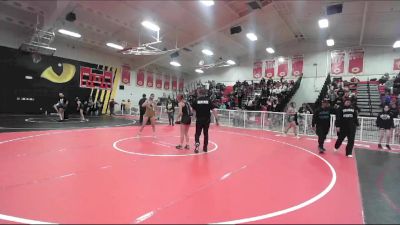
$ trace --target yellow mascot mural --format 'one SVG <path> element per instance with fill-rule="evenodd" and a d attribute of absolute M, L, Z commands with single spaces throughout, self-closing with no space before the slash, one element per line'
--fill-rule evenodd
<path fill-rule="evenodd" d="M 74 76 L 76 71 L 76 67 L 73 65 L 65 63 L 63 63 L 62 66 L 63 66 L 63 70 L 61 74 L 59 76 L 58 74 L 54 72 L 53 68 L 51 66 L 46 69 L 42 72 L 41 77 L 50 81 L 54 83 L 66 83 L 70 81 Z"/>

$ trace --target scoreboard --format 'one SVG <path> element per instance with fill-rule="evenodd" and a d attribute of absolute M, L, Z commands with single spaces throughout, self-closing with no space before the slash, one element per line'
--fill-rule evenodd
<path fill-rule="evenodd" d="M 111 90 L 113 85 L 113 75 L 112 71 L 107 71 L 99 70 L 88 67 L 80 67 L 80 87 L 83 88 L 94 88 L 98 89 Z"/>

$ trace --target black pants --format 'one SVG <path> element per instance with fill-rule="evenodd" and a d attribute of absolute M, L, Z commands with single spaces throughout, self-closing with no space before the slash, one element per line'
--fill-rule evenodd
<path fill-rule="evenodd" d="M 318 137 L 318 142 L 319 148 L 324 148 L 324 143 L 326 139 L 327 135 L 329 132 L 329 127 L 325 128 L 327 127 L 317 127 L 317 128 L 316 132 Z"/>
<path fill-rule="evenodd" d="M 114 107 L 110 107 L 110 115 L 113 115 L 114 113 Z"/>
<path fill-rule="evenodd" d="M 169 113 L 171 112 L 168 112 L 169 125 L 174 125 L 174 113 L 173 112 Z"/>
<path fill-rule="evenodd" d="M 344 127 L 340 128 L 340 131 L 338 135 L 338 138 L 335 144 L 335 148 L 338 149 L 341 145 L 344 139 L 347 137 L 348 142 L 346 148 L 346 155 L 352 155 L 353 148 L 354 146 L 354 142 L 356 131 L 356 127 Z"/>
<path fill-rule="evenodd" d="M 199 139 L 202 131 L 203 129 L 204 136 L 204 140 L 203 149 L 207 149 L 208 145 L 208 132 L 210 124 L 210 122 L 202 122 L 197 121 L 196 124 L 195 142 L 196 144 L 200 144 L 200 140 Z"/>
<path fill-rule="evenodd" d="M 140 119 L 139 122 L 141 126 L 143 122 L 143 117 L 145 113 L 145 111 L 140 111 Z"/>

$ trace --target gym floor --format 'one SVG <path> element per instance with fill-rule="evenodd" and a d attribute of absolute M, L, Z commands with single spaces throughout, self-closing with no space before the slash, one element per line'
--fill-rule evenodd
<path fill-rule="evenodd" d="M 344 145 L 339 153 L 332 153 L 334 140 L 328 140 L 326 145 L 328 152 L 322 155 L 317 154 L 315 137 L 296 138 L 292 136 L 284 137 L 278 133 L 263 131 L 211 126 L 209 153 L 194 154 L 192 150 L 175 150 L 179 137 L 179 126 L 172 127 L 162 124 L 157 124 L 157 139 L 151 138 L 151 127 L 146 127 L 142 138 L 135 138 L 138 129 L 137 122 L 127 117 L 93 117 L 81 124 L 76 117 L 60 124 L 55 117 L 4 115 L 0 117 L 0 160 L 0 223 L 331 223 L 400 223 L 399 172 L 399 150 L 380 152 L 371 150 L 376 146 L 357 142 L 356 158 L 349 159 L 344 156 Z M 194 137 L 193 125 L 189 136 Z"/>

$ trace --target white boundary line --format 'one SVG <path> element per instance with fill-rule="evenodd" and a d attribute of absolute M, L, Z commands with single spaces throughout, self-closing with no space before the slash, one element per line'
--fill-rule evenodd
<path fill-rule="evenodd" d="M 326 160 L 320 156 L 304 148 L 284 142 L 275 140 L 273 139 L 246 134 L 234 132 L 222 131 L 215 131 L 217 132 L 235 134 L 243 136 L 246 136 L 264 140 L 267 140 L 283 144 L 302 150 L 311 154 L 322 160 L 326 164 L 327 164 L 332 174 L 332 179 L 329 185 L 322 192 L 310 199 L 300 204 L 275 212 L 262 215 L 229 221 L 213 223 L 211 224 L 231 224 L 246 223 L 253 222 L 278 216 L 292 212 L 300 209 L 312 204 L 322 198 L 330 192 L 333 188 L 336 182 L 337 177 L 336 172 L 332 165 Z M 0 220 L 2 220 L 20 223 L 27 224 L 56 224 L 56 223 L 33 220 L 1 214 L 0 215 Z M 53 132 L 36 135 L 27 136 L 8 140 L 0 142 L 2 144 L 36 137 L 41 136 L 57 134 L 78 131 L 80 130 L 69 130 L 71 131 L 59 132 Z M 131 137 L 129 138 L 121 139 L 113 143 L 113 148 L 119 142 L 124 140 L 136 138 L 135 137 Z M 126 152 L 123 150 L 121 151 L 130 154 L 138 154 L 131 152 Z M 175 155 L 178 156 L 190 156 L 188 155 Z M 217 147 L 212 151 L 214 151 L 219 147 L 214 143 Z M 197 154 L 192 155 L 200 155 L 201 153 Z M 152 155 L 155 156 L 161 156 L 159 155 Z"/>
<path fill-rule="evenodd" d="M 110 126 L 103 126 L 85 127 L 51 127 L 29 128 L 23 127 L 19 128 L 13 127 L 0 127 L 0 129 L 5 130 L 33 130 L 31 131 L 38 130 L 58 130 L 77 129 L 90 129 L 107 128 L 120 127 L 125 126 L 134 125 L 137 123 L 136 120 L 132 120 L 130 123 L 122 124 L 118 124 Z"/>
<path fill-rule="evenodd" d="M 208 153 L 203 152 L 187 154 L 179 154 L 181 155 L 175 154 L 158 154 L 160 155 L 154 154 L 150 154 L 133 152 L 124 150 L 118 147 L 118 143 L 122 142 L 126 140 L 132 139 L 149 138 L 154 138 L 151 136 L 143 136 L 139 137 L 130 137 L 118 140 L 113 143 L 113 148 L 121 152 L 133 155 L 147 156 L 154 157 L 180 157 L 195 156 L 204 154 L 208 154 L 217 150 L 218 149 L 218 145 L 214 142 L 213 141 L 209 141 L 209 143 L 213 144 L 214 146 L 215 147 L 207 152 Z M 164 137 L 180 137 L 178 136 L 161 136 Z M 191 151 L 189 150 L 180 150 L 183 151 Z"/>
<path fill-rule="evenodd" d="M 304 202 L 286 209 L 281 210 L 274 212 L 252 217 L 245 218 L 228 221 L 218 222 L 211 224 L 233 224 L 246 223 L 253 222 L 270 218 L 282 215 L 298 210 L 314 203 L 322 198 L 330 192 L 333 188 L 336 182 L 337 178 L 336 172 L 333 166 L 326 160 L 319 155 L 311 151 L 301 147 L 284 142 L 268 138 L 234 132 L 220 131 L 216 132 L 228 133 L 251 137 L 270 141 L 286 145 L 296 148 L 309 153 L 315 156 L 323 161 L 329 168 L 332 174 L 332 178 L 329 184 L 322 192 L 308 200 Z"/>

